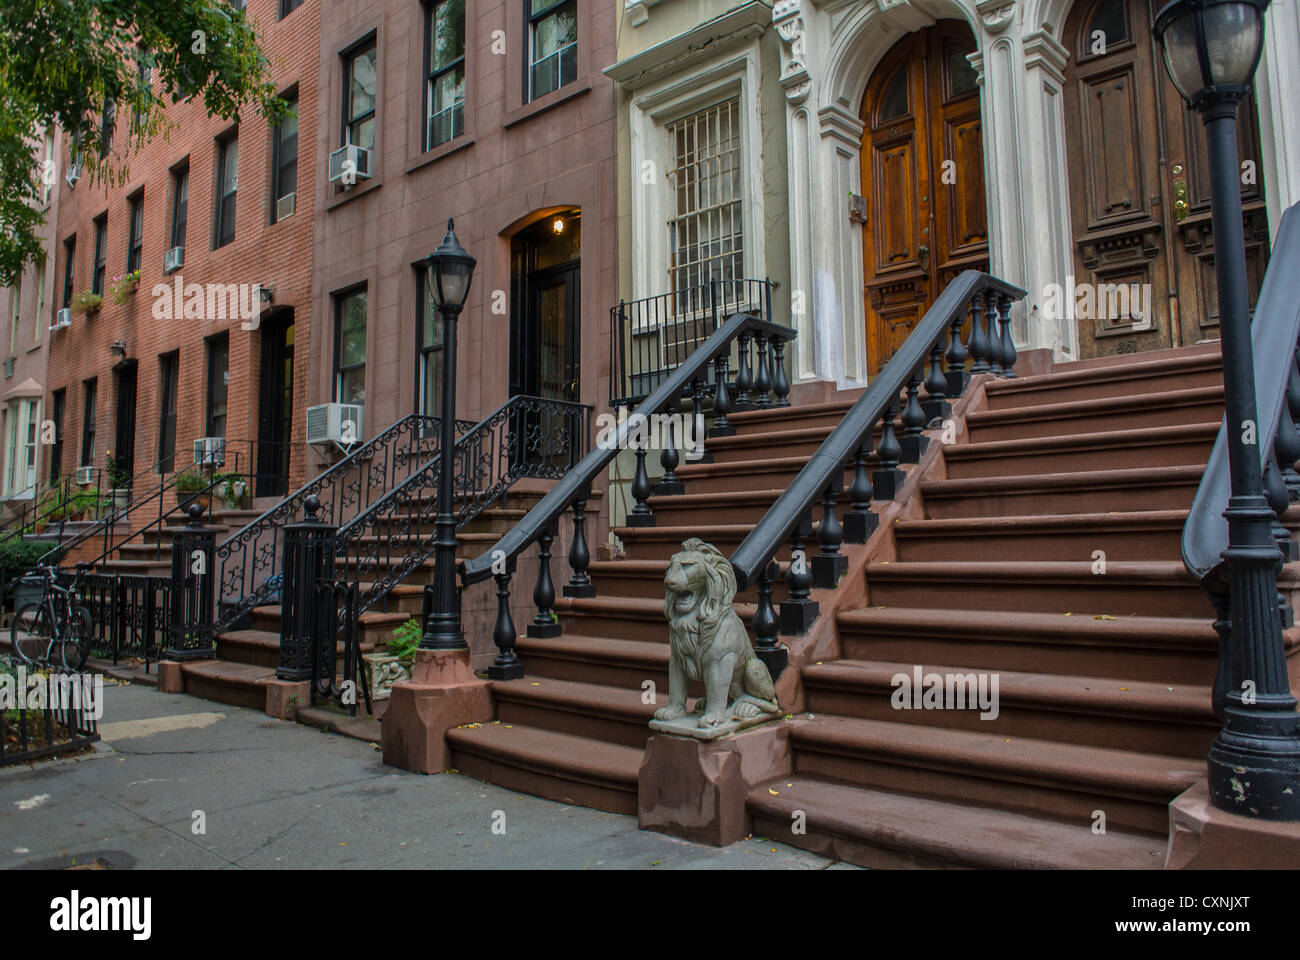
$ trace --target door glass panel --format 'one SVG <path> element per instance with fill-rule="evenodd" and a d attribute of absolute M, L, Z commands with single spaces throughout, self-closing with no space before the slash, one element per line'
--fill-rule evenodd
<path fill-rule="evenodd" d="M 1127 39 L 1127 26 L 1123 4 L 1125 0 L 1102 0 L 1094 10 L 1086 36 L 1080 38 L 1081 54 L 1090 53 L 1097 49 L 1098 40 L 1106 47 L 1113 46 Z"/>
<path fill-rule="evenodd" d="M 906 62 L 895 71 L 893 76 L 889 81 L 882 96 L 877 123 L 883 123 L 904 116 L 908 113 L 908 87 L 907 80 L 908 72 Z"/>
<path fill-rule="evenodd" d="M 956 44 L 950 44 L 947 52 L 948 70 L 948 95 L 950 99 L 975 93 L 978 85 L 976 72 L 967 59 L 967 55 L 972 52 Z"/>

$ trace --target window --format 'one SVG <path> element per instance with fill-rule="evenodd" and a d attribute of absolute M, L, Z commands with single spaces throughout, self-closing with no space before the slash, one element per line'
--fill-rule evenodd
<path fill-rule="evenodd" d="M 233 241 L 235 234 L 235 217 L 237 184 L 238 142 L 237 136 L 232 135 L 218 142 L 218 151 L 216 204 L 214 220 L 214 250 Z"/>
<path fill-rule="evenodd" d="M 130 217 L 128 251 L 126 267 L 128 273 L 140 270 L 142 257 L 143 207 L 143 192 L 139 192 L 129 199 L 129 213 Z"/>
<path fill-rule="evenodd" d="M 66 390 L 62 388 L 53 392 L 52 397 L 52 420 L 54 428 L 54 439 L 49 451 L 49 479 L 54 482 L 61 476 L 63 449 L 63 424 L 66 406 Z"/>
<path fill-rule="evenodd" d="M 173 187 L 172 221 L 171 225 L 170 242 L 171 247 L 185 247 L 186 237 L 188 194 L 188 165 L 174 171 L 172 175 Z"/>
<path fill-rule="evenodd" d="M 105 213 L 94 221 L 95 231 L 95 243 L 91 291 L 102 296 L 104 289 L 104 281 L 106 269 L 107 225 L 107 217 Z"/>
<path fill-rule="evenodd" d="M 73 294 L 75 250 L 76 244 L 75 234 L 64 241 L 65 270 L 61 306 L 65 308 L 70 306 Z"/>
<path fill-rule="evenodd" d="M 229 334 L 222 334 L 207 340 L 207 387 L 205 429 L 205 436 L 214 437 L 224 437 L 226 433 L 227 403 L 229 376 Z"/>
<path fill-rule="evenodd" d="M 464 132 L 465 22 L 464 0 L 441 0 L 427 9 L 426 54 L 427 72 L 426 101 L 426 150 L 448 141 Z"/>
<path fill-rule="evenodd" d="M 303 0 L 280 0 L 280 9 L 279 16 L 282 20 L 295 10 L 302 4 Z"/>
<path fill-rule="evenodd" d="M 83 429 L 82 433 L 80 466 L 93 466 L 95 459 L 95 447 L 97 380 L 93 378 L 84 382 Z"/>
<path fill-rule="evenodd" d="M 148 62 L 148 52 L 138 47 L 136 52 L 137 62 L 137 81 L 139 90 L 147 92 L 151 89 L 152 78 L 151 69 Z M 133 133 L 138 133 L 144 125 L 146 114 L 137 108 L 133 114 L 131 129 Z"/>
<path fill-rule="evenodd" d="M 367 292 L 362 288 L 336 297 L 335 350 L 335 402 L 364 403 L 365 395 L 366 330 L 367 314 Z"/>
<path fill-rule="evenodd" d="M 115 122 L 115 103 L 112 98 L 108 98 L 105 102 L 101 118 L 100 159 L 105 158 L 112 151 Z"/>
<path fill-rule="evenodd" d="M 377 88 L 376 59 L 377 55 L 375 41 L 372 39 L 345 57 L 344 144 L 373 149 L 375 141 L 375 111 Z"/>
<path fill-rule="evenodd" d="M 669 230 L 669 290 L 683 290 L 716 281 L 740 280 L 743 276 L 743 238 L 741 140 L 738 97 L 667 125 L 671 166 L 667 180 L 671 192 Z"/>
<path fill-rule="evenodd" d="M 535 99 L 551 92 L 576 79 L 577 26 L 576 0 L 526 0 L 528 15 L 528 100 Z"/>
<path fill-rule="evenodd" d="M 43 155 L 44 165 L 42 172 L 42 205 L 48 205 L 53 188 L 55 164 L 54 157 L 54 137 L 52 132 L 46 131 L 44 138 L 44 151 Z"/>
<path fill-rule="evenodd" d="M 296 183 L 298 148 L 298 123 L 296 93 L 289 98 L 291 102 L 290 111 L 279 125 L 273 128 L 272 161 L 273 188 L 271 222 L 276 222 L 280 219 L 279 208 L 281 200 L 296 193 Z M 285 217 L 292 213 L 292 208 L 288 208 Z"/>
<path fill-rule="evenodd" d="M 442 323 L 434 305 L 428 269 L 418 268 L 420 295 L 418 302 L 417 331 L 418 337 L 417 378 L 417 413 L 427 416 L 439 416 L 441 409 L 441 393 L 440 389 L 443 339 Z"/>
<path fill-rule="evenodd" d="M 39 428 L 39 401 L 34 399 L 12 401 L 7 408 L 8 430 L 5 452 L 6 471 L 4 481 L 6 495 L 13 495 L 31 489 L 36 483 L 36 474 L 37 433 Z"/>
<path fill-rule="evenodd" d="M 34 343 L 39 344 L 42 337 L 44 320 L 45 302 L 46 262 L 42 260 L 36 264 L 36 307 L 34 327 Z"/>
<path fill-rule="evenodd" d="M 157 472 L 166 473 L 174 469 L 177 416 L 178 365 L 179 357 L 178 351 L 159 356 L 160 374 L 160 393 Z"/>
<path fill-rule="evenodd" d="M 18 351 L 21 289 L 21 277 L 18 284 L 12 288 L 11 331 L 11 338 L 9 356 L 16 356 Z"/>

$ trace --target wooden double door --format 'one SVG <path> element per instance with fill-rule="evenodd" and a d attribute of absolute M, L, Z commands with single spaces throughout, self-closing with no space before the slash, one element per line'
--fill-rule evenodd
<path fill-rule="evenodd" d="M 1219 337 L 1206 141 L 1200 117 L 1188 109 L 1168 78 L 1151 32 L 1152 0 L 1078 0 L 1067 18 L 1063 36 L 1069 52 L 1064 97 L 1074 273 L 1072 296 L 1081 357 L 1104 356 L 1186 345 Z M 1252 307 L 1267 263 L 1269 252 L 1256 105 L 1253 96 L 1241 104 L 1238 125 L 1242 196 L 1247 245 L 1247 269 Z"/>
<path fill-rule="evenodd" d="M 988 269 L 988 242 L 979 84 L 967 57 L 976 47 L 970 28 L 958 21 L 944 20 L 902 39 L 886 55 L 869 80 L 859 113 L 864 125 L 860 164 L 866 209 L 863 236 L 867 374 L 878 372 L 949 281 L 966 268 Z"/>

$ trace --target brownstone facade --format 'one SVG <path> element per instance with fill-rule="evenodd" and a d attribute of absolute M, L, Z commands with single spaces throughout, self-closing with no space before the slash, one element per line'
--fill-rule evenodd
<path fill-rule="evenodd" d="M 368 438 L 409 412 L 437 412 L 422 402 L 421 337 L 418 326 L 422 297 L 420 261 L 437 247 L 452 217 L 460 242 L 478 259 L 472 287 L 458 329 L 457 417 L 476 421 L 519 392 L 564 391 L 598 409 L 608 396 L 608 311 L 615 298 L 615 143 L 613 86 L 599 71 L 614 58 L 614 4 L 535 2 L 525 11 L 526 0 L 464 0 L 463 62 L 463 110 L 429 122 L 428 98 L 441 64 L 455 62 L 460 46 L 429 53 L 430 17 L 457 16 L 460 4 L 423 4 L 417 0 L 346 0 L 328 5 L 322 14 L 316 169 L 325 172 L 329 154 L 344 144 L 350 120 L 374 97 L 372 176 L 347 187 L 316 178 L 318 221 L 313 294 L 313 353 L 309 392 L 311 404 L 340 399 L 336 338 L 340 294 L 366 290 L 364 429 Z M 521 341 L 521 324 L 536 323 L 537 307 L 526 290 L 531 237 L 542 238 L 539 264 L 562 260 L 578 278 L 570 335 L 571 364 L 538 377 L 537 358 Z M 560 44 L 576 20 L 576 50 L 565 49 L 530 73 L 531 63 L 556 46 L 555 22 L 539 40 L 527 15 L 561 15 Z M 352 103 L 353 60 L 373 47 L 375 89 Z M 435 112 L 451 100 L 435 96 Z"/>
<path fill-rule="evenodd" d="M 297 125 L 296 201 L 276 203 L 291 185 L 288 163 L 276 165 L 292 153 L 288 126 L 279 134 L 250 106 L 236 124 L 207 115 L 201 100 L 167 107 L 171 135 L 157 138 L 127 158 L 129 174 L 126 185 L 106 187 L 83 179 L 70 188 L 60 167 L 57 256 L 50 259 L 55 284 L 51 313 L 62 307 L 70 251 L 73 299 L 95 283 L 97 235 L 104 235 L 102 305 L 90 315 L 73 314 L 71 326 L 51 334 L 46 409 L 53 409 L 54 392 L 63 390 L 62 463 L 64 474 L 83 464 L 104 467 L 106 452 L 119 454 L 133 441 L 132 468 L 137 492 L 158 483 L 158 474 L 191 466 L 194 440 L 220 427 L 228 441 L 226 467 L 278 477 L 280 486 L 298 483 L 303 475 L 302 412 L 306 404 L 312 320 L 311 271 L 313 220 L 318 167 L 311 158 L 316 135 L 320 3 L 304 2 L 281 18 L 281 0 L 247 0 L 248 15 L 256 22 L 277 91 L 297 101 Z M 286 432 L 282 443 L 269 439 L 262 372 L 266 336 L 274 329 L 282 337 L 287 323 L 293 323 L 293 354 L 282 383 L 271 383 L 282 399 L 277 422 Z M 244 303 L 252 303 L 251 286 L 271 287 L 272 300 L 253 321 L 232 310 L 228 285 L 243 285 Z M 112 279 L 129 271 L 133 245 L 139 245 L 140 286 L 120 305 L 110 296 Z M 201 285 L 204 307 L 167 318 L 164 309 L 180 281 L 183 295 Z M 224 428 L 210 382 L 220 375 L 220 339 L 229 338 Z M 95 380 L 93 454 L 87 441 L 87 381 Z M 187 196 L 184 236 L 175 227 L 182 170 Z M 168 250 L 184 245 L 180 268 L 164 269 Z M 224 176 L 226 203 L 218 203 L 218 177 L 233 167 L 238 177 Z M 160 443 L 170 439 L 175 458 L 160 457 Z M 127 395 L 132 368 L 136 395 L 133 414 Z M 290 450 L 287 473 L 277 458 L 281 450 Z M 125 361 L 110 349 L 115 343 L 125 348 Z M 133 210 L 139 202 L 143 211 L 133 228 Z"/>

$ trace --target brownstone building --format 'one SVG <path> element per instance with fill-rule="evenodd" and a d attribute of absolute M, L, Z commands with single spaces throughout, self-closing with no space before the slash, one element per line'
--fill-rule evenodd
<path fill-rule="evenodd" d="M 50 312 L 70 324 L 52 333 L 46 405 L 56 423 L 64 474 L 83 466 L 103 467 L 110 451 L 132 476 L 137 493 L 194 462 L 195 439 L 225 438 L 225 469 L 256 474 L 254 496 L 276 499 L 303 476 L 302 416 L 306 395 L 311 319 L 311 254 L 317 171 L 309 150 L 300 162 L 298 141 L 315 142 L 320 4 L 298 0 L 247 0 L 246 11 L 257 25 L 277 91 L 295 105 L 290 118 L 272 127 L 250 107 L 236 123 L 208 116 L 201 100 L 167 106 L 174 130 L 127 157 L 127 183 L 109 187 L 73 178 L 60 169 L 57 255 L 49 261 L 56 281 Z M 103 298 L 96 309 L 82 311 L 86 292 Z M 139 270 L 136 289 L 119 279 Z"/>
<path fill-rule="evenodd" d="M 407 413 L 437 413 L 441 342 L 427 305 L 421 261 L 441 242 L 449 217 L 477 265 L 458 337 L 458 418 L 477 420 L 516 394 L 527 393 L 599 405 L 608 394 L 608 310 L 615 298 L 615 144 L 613 86 L 599 71 L 613 59 L 615 6 L 567 0 L 390 0 L 380 3 L 349 0 L 328 5 L 322 12 L 315 184 L 319 226 L 315 250 L 309 403 L 363 402 L 366 438 Z M 357 176 L 326 177 L 332 154 L 349 145 L 360 149 Z"/>

